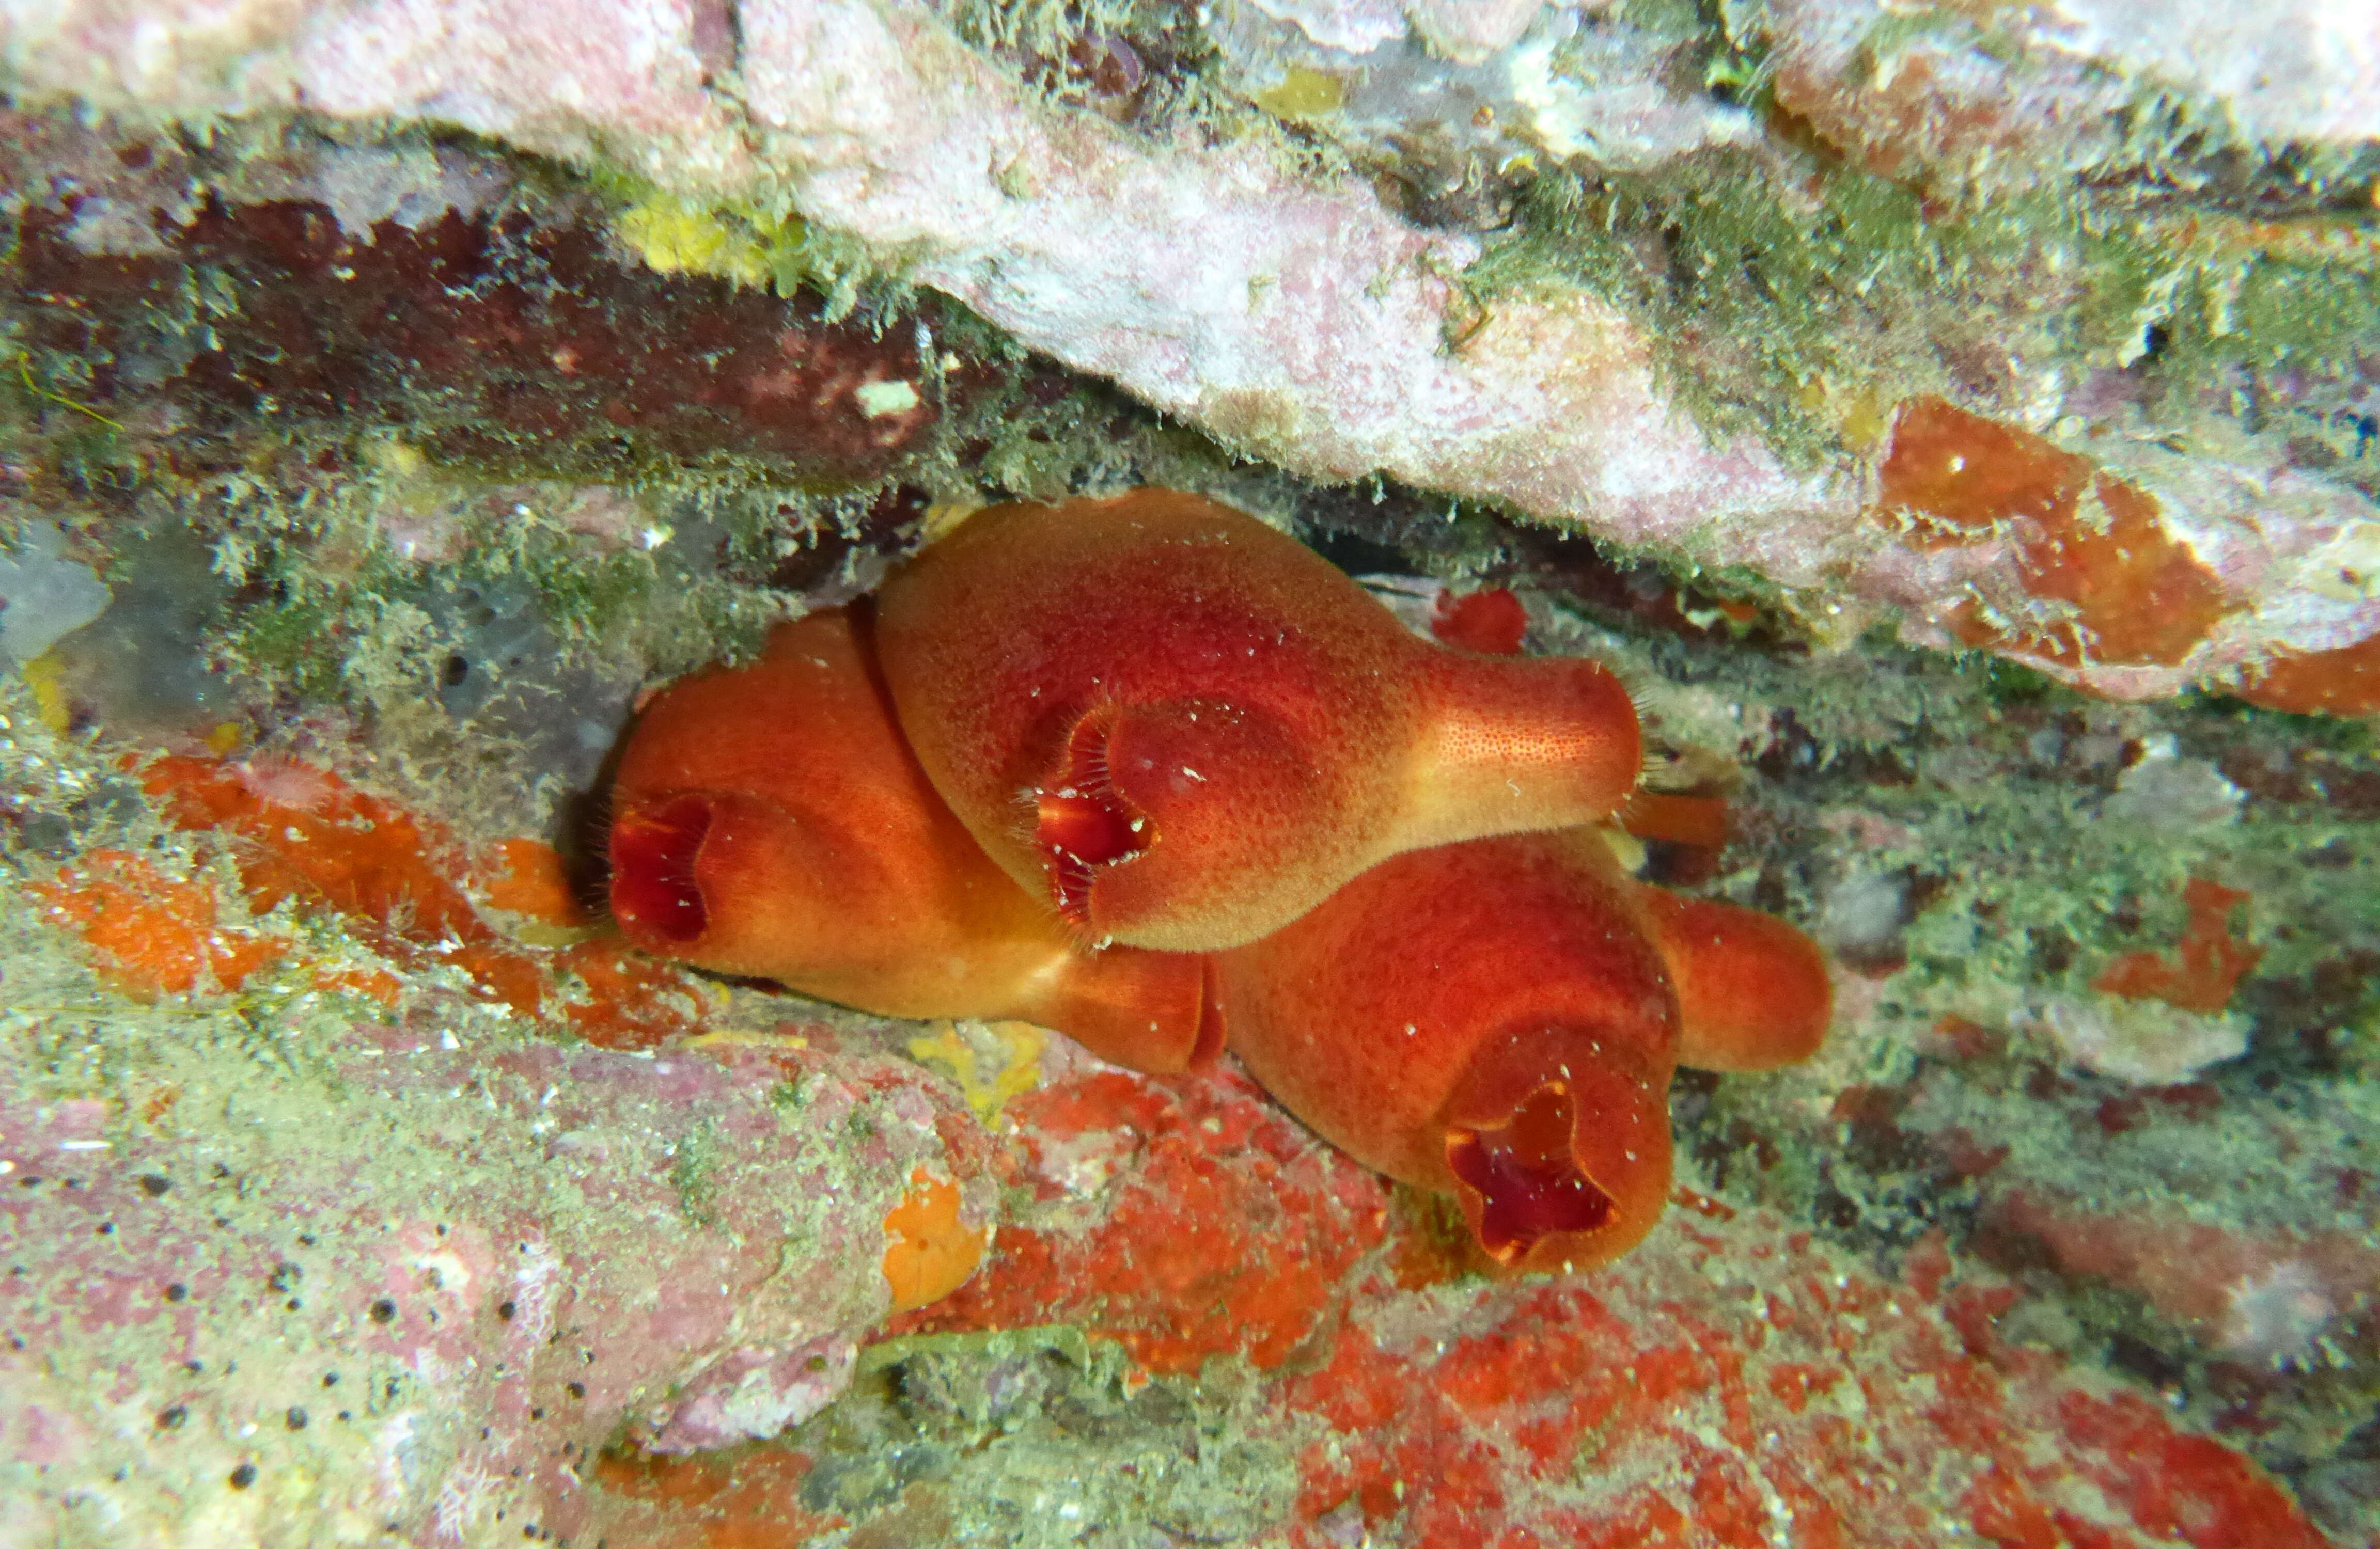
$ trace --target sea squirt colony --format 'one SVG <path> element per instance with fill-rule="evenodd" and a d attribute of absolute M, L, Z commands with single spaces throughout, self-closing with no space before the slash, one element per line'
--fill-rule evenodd
<path fill-rule="evenodd" d="M 1423 640 L 1321 557 L 1243 514 L 1195 496 L 1152 488 L 1114 498 L 986 509 L 906 564 L 873 601 L 780 625 L 758 662 L 697 673 L 658 695 L 629 735 L 613 790 L 612 907 L 624 931 L 651 952 L 892 1016 L 1020 1018 L 1059 1029 L 1109 1059 L 1153 1073 L 1194 1068 L 1228 1045 L 1285 1107 L 1367 1167 L 1456 1198 L 1488 1257 L 1512 1269 L 1586 1267 L 1625 1253 L 1659 1217 L 1671 1169 L 1665 1090 L 1676 1065 L 1753 1071 L 1807 1057 L 1824 1035 L 1831 1003 L 1824 959 L 1800 931 L 1760 913 L 1674 894 L 1624 876 L 1599 830 L 1634 793 L 1643 756 L 1635 710 L 1619 681 L 1594 660 L 1455 651 Z"/>

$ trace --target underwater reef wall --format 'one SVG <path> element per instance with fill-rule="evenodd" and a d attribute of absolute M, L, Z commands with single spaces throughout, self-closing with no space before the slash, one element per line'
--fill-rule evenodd
<path fill-rule="evenodd" d="M 1111 1546 L 2380 1549 L 2380 128 L 2373 17 L 2320 0 L 1915 8 L 1866 0 L 660 3 L 0 1 L 0 1545 Z M 1684 1074 L 1668 1091 L 1677 1186 L 1641 1247 L 1591 1274 L 1500 1277 L 1446 1202 L 1360 1168 L 1267 1097 L 1236 1063 L 1147 1077 L 1023 1022 L 874 1018 L 641 955 L 592 902 L 624 729 L 679 673 L 750 656 L 776 622 L 854 600 L 982 504 L 1106 496 L 1145 484 L 1240 507 L 1355 577 L 1418 635 L 1609 663 L 1642 720 L 1652 789 L 1711 817 L 1703 831 L 1613 841 L 1633 878 L 1784 919 L 1824 946 L 1837 1014 L 1817 1057 L 1770 1075 Z"/>
<path fill-rule="evenodd" d="M 22 103 L 78 101 L 134 124 L 293 112 L 372 132 L 407 124 L 466 131 L 643 188 L 622 230 L 666 265 L 749 266 L 733 244 L 680 241 L 689 208 L 853 241 L 865 262 L 957 298 L 1023 343 L 1286 469 L 1334 480 L 1382 475 L 1786 587 L 1806 618 L 1846 631 L 1891 610 L 1912 642 L 1991 648 L 2099 691 L 2133 698 L 2212 684 L 2305 709 L 2363 707 L 2377 646 L 2371 379 L 2380 21 L 2313 1 L 2208 7 L 2180 37 L 2117 0 L 2062 21 L 1891 11 L 1850 0 L 1722 7 L 1716 23 L 1677 6 L 1314 8 L 1227 5 L 1208 32 L 1164 11 L 861 3 L 568 6 L 380 0 L 340 6 L 13 6 L 0 13 L 12 94 Z M 2261 71 L 2202 63 L 2252 34 Z M 2177 615 L 2151 637 L 2126 627 L 2139 609 Z"/>

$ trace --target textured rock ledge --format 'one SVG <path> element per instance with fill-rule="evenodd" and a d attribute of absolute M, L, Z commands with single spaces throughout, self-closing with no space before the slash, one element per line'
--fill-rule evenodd
<path fill-rule="evenodd" d="M 739 1050 L 651 1055 L 520 1045 L 492 1054 L 486 1027 L 361 1030 L 332 1047 L 263 1049 L 250 1067 L 173 1046 L 201 1029 L 115 1049 L 142 1068 L 102 1096 L 53 1096 L 34 1071 L 74 1020 L 17 1014 L 6 1035 L 11 1089 L 0 1096 L 0 1204 L 13 1262 L 0 1307 L 12 1343 L 0 1356 L 0 1447 L 9 1458 L 7 1542 L 284 1543 L 492 1540 L 502 1527 L 569 1537 L 581 1516 L 580 1470 L 625 1425 L 668 1446 L 728 1444 L 806 1418 L 841 1390 L 859 1339 L 889 1304 L 877 1262 L 895 1180 L 914 1160 L 946 1167 L 926 1084 L 896 1067 Z M 778 1089 L 797 1093 L 797 1122 L 770 1106 Z"/>
<path fill-rule="evenodd" d="M 2102 691 L 2132 697 L 2257 679 L 2278 659 L 2301 680 L 2271 696 L 2292 708 L 2362 708 L 2372 698 L 2368 642 L 2380 629 L 2370 553 L 2380 542 L 2371 495 L 2338 469 L 2291 459 L 2276 438 L 2174 441 L 2130 414 L 2088 352 L 2038 335 L 2062 288 L 2055 244 L 2017 257 L 2006 289 L 2008 358 L 1953 397 L 1998 429 L 2085 449 L 2136 496 L 2140 540 L 2206 573 L 2203 627 L 2144 648 L 2103 647 L 2084 581 L 2042 584 L 2044 537 L 2022 503 L 1971 512 L 1971 541 L 1912 544 L 1876 483 L 1919 388 L 1825 406 L 1857 454 L 1799 473 L 1747 434 L 1712 444 L 1658 383 L 1670 342 L 1583 288 L 1537 285 L 1479 300 L 1463 275 L 1483 249 L 1470 231 L 1408 224 L 1365 181 L 1264 132 L 1219 137 L 1179 121 L 1137 133 L 1037 91 L 917 4 L 772 0 L 738 6 L 649 3 L 583 17 L 566 6 L 377 0 L 354 6 L 12 6 L 0 10 L 8 68 L 21 102 L 78 100 L 135 120 L 297 110 L 358 124 L 455 126 L 585 166 L 624 168 L 681 197 L 752 201 L 844 233 L 1033 345 L 1297 473 L 1342 480 L 1378 473 L 1803 590 L 1806 613 L 1838 627 L 1895 606 L 1917 640 L 1985 645 Z M 2300 84 L 2200 74 L 2120 4 L 2071 32 L 2006 38 L 1951 24 L 1903 37 L 1868 6 L 1812 1 L 1763 12 L 1784 103 L 1877 163 L 1960 180 L 1985 159 L 2022 184 L 2062 188 L 2107 166 L 2126 103 L 2162 91 L 2228 112 L 2240 130 L 2352 168 L 2380 122 L 2371 27 L 2309 6 L 2272 22 L 2321 67 Z M 1681 129 L 1675 84 L 1649 95 L 1625 73 L 1672 60 L 1662 46 L 1633 54 L 1597 10 L 1547 68 L 1605 86 L 1594 134 L 1550 109 L 1521 122 L 1507 150 L 1538 163 L 1593 166 L 1596 147 L 1623 141 L 1630 90 L 1652 147 L 1745 139 L 1744 121 Z M 2224 242 L 2243 272 L 2292 244 L 2330 245 L 2317 261 L 2368 274 L 2375 263 L 2369 211 L 2303 229 L 2177 232 L 2173 284 L 2196 286 Z M 1426 17 L 1413 46 L 1485 63 L 1545 44 L 1524 7 L 1509 16 Z M 1383 6 L 1376 26 L 1298 34 L 1299 70 L 1385 44 L 1398 19 Z M 2369 414 L 2362 380 L 2301 386 L 2313 417 Z M 1243 40 L 1233 79 L 1256 91 L 1269 77 Z M 1794 171 L 1769 129 L 1759 146 L 1782 188 Z M 1295 100 L 1328 135 L 1334 89 Z"/>
<path fill-rule="evenodd" d="M 525 919 L 431 878 L 424 831 L 394 807 L 346 808 L 319 776 L 294 776 L 268 829 L 286 857 L 331 852 L 292 910 L 231 880 L 225 845 L 256 872 L 261 843 L 219 829 L 185 842 L 106 765 L 48 734 L 13 685 L 0 699 L 0 807 L 14 832 L 0 897 L 0 1544 L 475 1543 L 569 1540 L 586 1519 L 593 1456 L 625 1436 L 662 1455 L 770 1434 L 827 1405 L 849 1382 L 857 1346 L 907 1291 L 887 1250 L 922 1236 L 978 1242 L 993 1208 L 980 1131 L 953 1091 L 917 1065 L 768 1020 L 703 1038 L 683 1009 L 663 1018 L 680 1037 L 664 1049 L 600 1047 L 557 1036 L 624 980 L 496 940 L 489 918 Z M 79 811 L 53 820 L 65 866 L 21 848 L 27 810 Z M 340 899 L 342 877 L 377 902 L 377 916 Z M 658 1035 L 620 1024 L 611 1036 L 638 1045 Z"/>

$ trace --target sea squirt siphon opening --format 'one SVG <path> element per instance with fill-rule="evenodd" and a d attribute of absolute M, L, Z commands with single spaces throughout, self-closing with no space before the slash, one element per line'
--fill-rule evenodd
<path fill-rule="evenodd" d="M 1089 894 L 1098 871 L 1145 851 L 1155 835 L 1147 817 L 1133 811 L 1115 790 L 1110 775 L 1109 743 L 1113 728 L 1113 712 L 1092 711 L 1081 718 L 1071 733 L 1062 765 L 1052 782 L 1034 792 L 1037 809 L 1036 841 L 1049 857 L 1053 900 L 1062 916 L 1079 928 L 1089 928 Z"/>
<path fill-rule="evenodd" d="M 1502 1126 L 1448 1129 L 1446 1157 L 1458 1180 L 1480 1199 L 1478 1235 L 1483 1248 L 1499 1262 L 1509 1265 L 1522 1259 L 1539 1240 L 1558 1234 L 1589 1232 L 1608 1225 L 1614 1214 L 1613 1199 L 1578 1168 L 1572 1148 L 1572 1111 L 1568 1083 L 1558 1080 L 1544 1083 L 1527 1095 Z"/>
<path fill-rule="evenodd" d="M 711 804 L 698 795 L 686 795 L 636 807 L 615 818 L 611 843 L 613 913 L 629 934 L 681 945 L 697 939 L 707 930 L 709 911 L 697 881 L 696 859 L 713 825 Z"/>

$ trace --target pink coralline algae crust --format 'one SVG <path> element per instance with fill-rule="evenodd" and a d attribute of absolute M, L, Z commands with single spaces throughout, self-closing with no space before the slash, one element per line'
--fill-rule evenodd
<path fill-rule="evenodd" d="M 2145 1297 L 2156 1311 L 2225 1355 L 2257 1365 L 2281 1366 L 2323 1361 L 2319 1339 L 2338 1352 L 2380 1350 L 2380 1309 L 2374 1306 L 2374 1288 L 2380 1285 L 2380 1248 L 2369 1234 L 2339 1230 L 2250 1230 L 2192 1219 L 2183 1209 L 2144 1205 L 2115 1215 L 2046 1186 L 2010 1189 L 1992 1203 L 1985 1221 L 1993 1230 L 2032 1240 L 2068 1275 L 2104 1280 Z"/>
<path fill-rule="evenodd" d="M 800 167 L 796 195 L 806 214 L 916 257 L 915 275 L 1074 368 L 1111 378 L 1140 399 L 1297 472 L 1338 480 L 1380 472 L 1428 488 L 1495 500 L 1645 540 L 1733 542 L 1789 551 L 1764 529 L 1791 528 L 1815 549 L 1852 514 L 1850 490 L 1790 472 L 1748 438 L 1716 447 L 1655 388 L 1647 345 L 1615 309 L 1585 295 L 1507 299 L 1466 326 L 1457 275 L 1480 255 L 1475 237 L 1411 227 L 1360 185 L 1332 186 L 1292 172 L 1260 141 L 1157 148 L 1092 115 L 1043 114 L 918 6 L 783 0 L 741 11 L 745 91 L 764 155 Z"/>
<path fill-rule="evenodd" d="M 710 90 L 711 74 L 734 63 L 736 35 L 732 8 L 719 0 L 634 0 L 583 8 L 523 0 L 381 0 L 341 6 L 289 5 L 281 0 L 98 0 L 65 7 L 11 4 L 0 9 L 0 46 L 25 95 L 79 94 L 102 106 L 213 115 L 302 108 L 343 117 L 427 116 L 553 157 L 588 160 L 600 150 L 633 154 L 651 173 L 714 182 L 752 171 L 723 100 Z"/>
<path fill-rule="evenodd" d="M 1686 1194 L 1645 1246 L 1607 1271 L 1575 1279 L 1453 1280 L 1439 1238 L 1392 1202 L 1377 1180 L 1298 1139 L 1239 1077 L 1152 1081 L 1109 1072 L 1068 1079 L 1022 1100 L 1012 1186 L 1038 1198 L 968 1291 L 895 1327 L 910 1332 L 1071 1322 L 1123 1343 L 1154 1371 L 1192 1372 L 1208 1355 L 1241 1353 L 1265 1373 L 1267 1423 L 1301 1450 L 1297 1507 L 1264 1542 L 1316 1549 L 1363 1542 L 1426 1549 L 1643 1549 L 1647 1546 L 1928 1549 L 1956 1533 L 2005 1549 L 2325 1549 L 2285 1490 L 2221 1443 L 2178 1429 L 2151 1401 L 1996 1333 L 2021 1293 L 1929 1239 L 1891 1280 L 1774 1218 Z"/>
<path fill-rule="evenodd" d="M 152 1089 L 124 1101 L 43 1102 L 12 1081 L 0 1097 L 0 1229 L 13 1271 L 0 1281 L 1 1544 L 97 1533 L 117 1542 L 322 1543 L 388 1534 L 417 1543 L 570 1536 L 583 1512 L 579 1475 L 623 1428 L 660 1448 L 762 1434 L 818 1406 L 848 1375 L 851 1342 L 886 1311 L 882 1221 L 913 1164 L 974 1180 L 981 1154 L 942 1139 L 972 1131 L 915 1067 L 871 1058 L 745 1047 L 642 1056 L 597 1048 L 460 1041 L 425 1021 L 419 1030 L 371 1029 L 241 1088 L 206 1089 L 212 1067 L 166 1056 Z"/>
<path fill-rule="evenodd" d="M 1910 16 L 1883 0 L 1777 0 L 1766 11 L 1779 103 L 1880 173 L 1953 190 L 1964 185 L 2001 189 L 2059 182 L 2084 168 L 2104 178 L 2143 151 L 2125 130 L 2159 90 L 2183 102 L 2222 102 L 2233 131 L 2252 141 L 2353 144 L 2380 133 L 2380 24 L 2367 7 L 2313 0 L 2211 0 L 2181 9 L 2150 0 L 2070 0 L 2055 8 L 1989 7 L 1925 16 L 1916 27 L 1894 28 Z"/>

